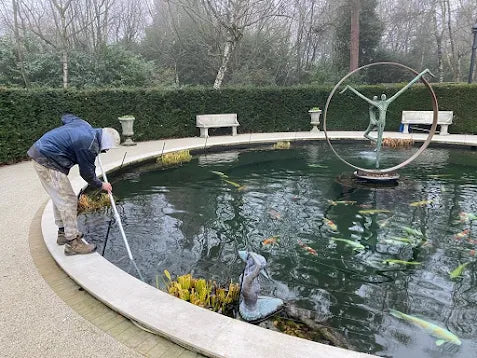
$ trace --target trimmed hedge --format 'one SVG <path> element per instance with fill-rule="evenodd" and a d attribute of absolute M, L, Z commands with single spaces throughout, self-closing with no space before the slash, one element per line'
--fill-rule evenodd
<path fill-rule="evenodd" d="M 97 127 L 113 126 L 120 131 L 119 117 L 130 113 L 137 118 L 134 126 L 135 140 L 139 141 L 178 137 L 197 136 L 199 131 L 195 126 L 195 115 L 209 113 L 237 113 L 240 124 L 239 133 L 287 131 L 305 131 L 311 129 L 308 109 L 317 106 L 324 107 L 331 87 L 319 87 L 301 86 L 280 88 L 229 88 L 218 91 L 211 89 L 186 89 L 174 90 L 152 89 L 101 89 L 80 91 L 74 90 L 38 90 L 0 89 L 0 164 L 11 163 L 25 158 L 27 149 L 45 132 L 59 125 L 61 115 L 66 112 L 74 113 Z M 449 127 L 449 132 L 477 134 L 477 127 L 474 117 L 477 107 L 477 85 L 457 84 L 433 85 L 438 98 L 440 110 L 454 110 L 454 124 Z M 336 94 L 330 106 L 328 121 L 328 130 L 364 130 L 368 123 L 368 104 L 348 91 L 344 96 Z M 386 130 L 398 130 L 402 110 L 432 110 L 430 98 L 424 86 L 416 84 L 392 104 L 388 113 Z M 399 86 L 360 86 L 358 90 L 369 97 L 383 93 L 394 93 Z"/>

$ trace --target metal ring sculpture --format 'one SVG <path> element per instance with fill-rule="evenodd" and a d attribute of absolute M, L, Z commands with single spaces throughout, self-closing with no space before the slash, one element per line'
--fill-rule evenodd
<path fill-rule="evenodd" d="M 327 142 L 334 153 L 340 160 L 349 166 L 365 173 L 378 174 L 390 173 L 404 167 L 414 160 L 427 148 L 431 141 L 437 127 L 438 111 L 438 105 L 436 96 L 430 84 L 421 76 L 421 80 L 429 91 L 431 95 L 433 110 L 433 121 L 428 136 L 416 153 L 401 163 L 392 167 L 383 169 L 367 169 L 356 166 L 343 159 L 335 150 L 332 145 L 326 129 L 328 108 L 334 94 L 344 81 L 354 74 L 364 69 L 379 65 L 392 65 L 403 68 L 419 76 L 418 72 L 402 64 L 393 62 L 377 62 L 372 64 L 364 65 L 349 73 L 337 83 L 331 92 L 327 100 L 324 113 L 323 128 Z"/>

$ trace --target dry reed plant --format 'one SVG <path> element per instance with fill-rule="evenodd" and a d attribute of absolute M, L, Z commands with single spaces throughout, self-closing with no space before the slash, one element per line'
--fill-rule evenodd
<path fill-rule="evenodd" d="M 383 146 L 393 148 L 395 149 L 400 148 L 409 148 L 413 146 L 414 144 L 414 140 L 412 139 L 392 138 L 384 138 L 382 144 Z"/>
<path fill-rule="evenodd" d="M 97 195 L 91 195 L 81 194 L 78 200 L 78 205 L 77 209 L 79 213 L 97 210 L 101 208 L 111 206 L 110 200 L 108 194 L 104 193 L 101 193 Z"/>
<path fill-rule="evenodd" d="M 192 157 L 189 151 L 190 150 L 181 150 L 183 151 L 178 151 L 164 154 L 159 157 L 158 159 L 158 163 L 159 161 L 165 166 L 173 165 L 191 161 Z"/>

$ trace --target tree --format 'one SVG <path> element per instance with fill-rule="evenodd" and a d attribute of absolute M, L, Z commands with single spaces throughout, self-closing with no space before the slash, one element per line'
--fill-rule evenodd
<path fill-rule="evenodd" d="M 376 11 L 377 0 L 360 0 L 359 25 L 359 60 L 358 65 L 361 66 L 375 61 L 377 57 L 377 50 L 380 43 L 382 31 L 382 24 L 377 16 Z M 350 63 L 350 40 L 351 18 L 352 6 L 355 0 L 348 0 L 341 8 L 343 21 L 339 24 L 336 30 L 335 40 L 334 61 L 338 70 L 343 70 L 347 68 Z"/>

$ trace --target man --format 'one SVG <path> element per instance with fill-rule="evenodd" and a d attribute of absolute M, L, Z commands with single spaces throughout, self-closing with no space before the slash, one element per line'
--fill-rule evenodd
<path fill-rule="evenodd" d="M 94 252 L 97 246 L 87 243 L 83 238 L 83 234 L 78 231 L 77 222 L 77 198 L 67 176 L 71 167 L 78 163 L 81 176 L 91 187 L 111 192 L 113 187 L 108 183 L 100 181 L 95 174 L 95 160 L 99 152 L 104 152 L 118 145 L 120 140 L 119 134 L 114 128 L 94 128 L 87 122 L 72 114 L 64 114 L 61 118 L 63 125 L 46 133 L 29 148 L 28 155 L 34 160 L 33 164 L 43 186 L 51 198 L 53 205 L 55 220 L 58 230 L 57 245 L 65 245 L 65 255 L 86 254 Z"/>

